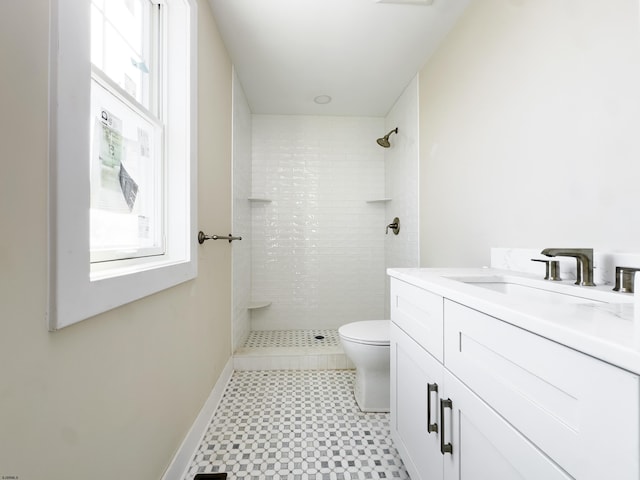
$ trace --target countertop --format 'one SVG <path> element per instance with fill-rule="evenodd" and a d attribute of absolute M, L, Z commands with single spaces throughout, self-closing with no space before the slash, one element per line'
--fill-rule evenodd
<path fill-rule="evenodd" d="M 554 282 L 554 287 L 578 296 L 588 288 L 590 295 L 602 295 L 614 298 L 612 303 L 602 303 L 586 300 L 568 304 L 556 304 L 517 299 L 504 294 L 452 279 L 456 277 L 466 279 L 493 275 L 540 283 L 540 279 L 526 273 L 490 268 L 394 268 L 386 270 L 389 276 L 424 289 L 571 348 L 634 373 L 640 375 L 640 313 L 634 317 L 634 294 L 611 292 L 611 286 L 584 287 L 573 285 L 572 281 Z"/>

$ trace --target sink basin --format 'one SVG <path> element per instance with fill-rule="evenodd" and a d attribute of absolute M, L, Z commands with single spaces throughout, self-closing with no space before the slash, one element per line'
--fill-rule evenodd
<path fill-rule="evenodd" d="M 560 283 L 510 275 L 489 275 L 485 276 L 471 276 L 467 277 L 447 276 L 447 278 L 505 295 L 512 299 L 517 301 L 553 304 L 616 303 L 633 303 L 633 295 L 623 294 L 611 291 L 611 287 L 607 286 L 595 287 L 584 287 L 565 282 Z"/>
<path fill-rule="evenodd" d="M 473 285 L 507 295 L 513 298 L 530 301 L 538 301 L 550 303 L 581 303 L 590 302 L 607 303 L 603 301 L 581 296 L 567 294 L 519 284 L 506 282 L 465 282 Z"/>

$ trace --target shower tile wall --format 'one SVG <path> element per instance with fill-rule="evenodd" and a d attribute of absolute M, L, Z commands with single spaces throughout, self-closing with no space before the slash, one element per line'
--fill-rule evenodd
<path fill-rule="evenodd" d="M 401 221 L 401 231 L 398 236 L 392 235 L 385 236 L 385 263 L 387 268 L 400 267 L 418 267 L 420 261 L 419 244 L 419 146 L 418 77 L 416 76 L 409 84 L 385 118 L 385 133 L 398 126 L 398 134 L 391 136 L 392 147 L 385 150 L 385 185 L 386 197 L 393 199 L 386 204 L 386 217 L 390 220 L 398 216 Z M 386 318 L 389 318 L 389 299 L 388 276 L 387 281 L 385 308 Z"/>
<path fill-rule="evenodd" d="M 248 199 L 251 194 L 251 113 L 245 95 L 234 71 L 233 96 L 233 218 L 232 224 L 233 233 L 242 236 L 243 240 L 232 243 L 233 298 L 233 318 L 232 339 L 234 351 L 243 344 L 249 335 L 250 327 L 250 313 L 247 309 L 250 299 L 251 265 L 251 206 Z"/>
<path fill-rule="evenodd" d="M 253 298 L 273 302 L 270 307 L 251 312 L 251 330 L 335 328 L 345 323 L 358 320 L 384 318 L 385 289 L 384 238 L 386 221 L 384 204 L 369 203 L 365 201 L 384 197 L 384 151 L 374 140 L 384 134 L 384 119 L 378 118 L 253 115 L 252 132 L 252 196 L 271 199 L 270 203 L 252 203 L 252 260 L 251 273 Z"/>

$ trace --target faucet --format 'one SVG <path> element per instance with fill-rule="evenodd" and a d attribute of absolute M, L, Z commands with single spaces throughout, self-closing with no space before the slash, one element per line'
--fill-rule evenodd
<path fill-rule="evenodd" d="M 596 286 L 593 282 L 593 249 L 569 248 L 547 248 L 541 251 L 541 254 L 549 257 L 564 256 L 576 258 L 577 263 L 576 280 L 575 285 L 592 286 Z"/>

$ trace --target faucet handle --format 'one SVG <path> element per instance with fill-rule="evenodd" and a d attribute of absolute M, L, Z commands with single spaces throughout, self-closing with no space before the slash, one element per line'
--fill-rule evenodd
<path fill-rule="evenodd" d="M 535 259 L 531 259 L 531 261 L 545 263 L 545 275 L 544 279 L 547 280 L 558 281 L 562 280 L 560 274 L 559 261 L 555 260 Z"/>
<path fill-rule="evenodd" d="M 393 218 L 393 222 L 386 226 L 385 234 L 388 234 L 389 229 L 391 229 L 394 234 L 398 236 L 400 229 L 400 221 L 398 217 Z"/>
<path fill-rule="evenodd" d="M 631 293 L 634 293 L 634 278 L 635 272 L 640 271 L 640 268 L 617 266 L 615 274 L 615 286 L 612 290 L 616 291 Z"/>

